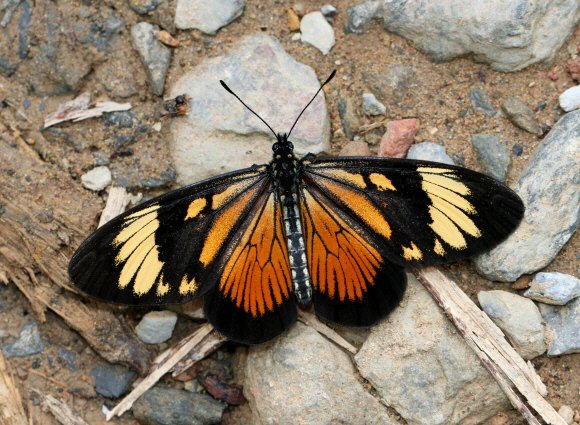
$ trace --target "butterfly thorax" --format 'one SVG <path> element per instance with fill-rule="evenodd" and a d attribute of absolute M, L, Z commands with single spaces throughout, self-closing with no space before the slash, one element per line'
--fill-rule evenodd
<path fill-rule="evenodd" d="M 293 152 L 293 145 L 288 139 L 286 134 L 277 134 L 277 142 L 272 146 L 274 157 L 271 164 L 275 189 L 281 199 L 284 225 L 284 230 L 288 251 L 294 291 L 299 303 L 304 305 L 311 303 L 312 293 L 311 282 L 305 252 L 305 246 L 301 224 L 300 212 L 298 206 L 298 188 L 297 179 L 298 161 Z"/>

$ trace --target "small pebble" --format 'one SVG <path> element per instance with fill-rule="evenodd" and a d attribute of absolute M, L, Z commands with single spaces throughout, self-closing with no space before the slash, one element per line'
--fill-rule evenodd
<path fill-rule="evenodd" d="M 504 143 L 501 143 L 499 135 L 493 134 L 476 134 L 471 137 L 471 142 L 478 158 L 483 165 L 487 173 L 496 179 L 503 182 L 505 180 L 510 162 L 510 158 L 508 150 Z"/>
<path fill-rule="evenodd" d="M 12 343 L 4 345 L 2 349 L 2 353 L 6 358 L 17 357 L 22 357 L 42 353 L 45 347 L 40 334 L 37 323 L 33 322 L 25 325 L 21 328 L 18 339 Z"/>
<path fill-rule="evenodd" d="M 128 391 L 129 384 L 136 375 L 134 372 L 120 365 L 113 365 L 106 363 L 102 363 L 102 364 L 95 366 L 90 373 L 93 378 L 96 392 L 104 397 L 111 398 L 118 398 Z"/>
<path fill-rule="evenodd" d="M 540 303 L 539 308 L 547 327 L 547 334 L 549 342 L 548 351 L 548 356 L 556 356 L 580 352 L 580 298 L 576 298 L 564 306 L 557 306 Z"/>
<path fill-rule="evenodd" d="M 533 111 L 523 102 L 514 96 L 509 96 L 502 104 L 502 109 L 510 121 L 520 128 L 532 134 L 540 135 L 541 131 L 540 127 L 536 119 Z"/>
<path fill-rule="evenodd" d="M 306 9 L 303 3 L 298 2 L 293 5 L 292 8 L 296 13 L 297 15 L 301 17 L 305 15 L 306 11 Z"/>
<path fill-rule="evenodd" d="M 520 144 L 514 144 L 512 148 L 512 154 L 515 156 L 521 156 L 524 150 L 522 145 Z"/>
<path fill-rule="evenodd" d="M 300 28 L 300 19 L 296 12 L 291 8 L 287 8 L 289 9 L 286 9 L 287 14 L 287 18 L 288 28 L 291 31 L 298 31 Z"/>
<path fill-rule="evenodd" d="M 152 125 L 153 130 L 157 131 L 155 132 L 160 132 L 162 128 L 162 124 L 161 122 L 157 122 Z"/>
<path fill-rule="evenodd" d="M 371 151 L 370 151 L 368 143 L 363 141 L 350 141 L 340 150 L 339 156 L 371 156 Z"/>
<path fill-rule="evenodd" d="M 337 9 L 333 5 L 327 4 L 323 6 L 322 6 L 320 10 L 322 14 L 326 17 L 332 17 L 336 16 L 337 12 Z"/>
<path fill-rule="evenodd" d="M 495 110 L 489 101 L 487 94 L 480 90 L 475 88 L 470 90 L 470 97 L 472 104 L 473 108 L 477 111 L 482 113 L 487 116 L 492 116 L 495 114 Z"/>
<path fill-rule="evenodd" d="M 227 25 L 242 15 L 245 5 L 245 0 L 222 0 L 218 1 L 196 0 L 177 0 L 175 12 L 175 26 L 179 29 L 190 29 L 195 28 L 207 34 L 214 34 L 221 28 Z"/>
<path fill-rule="evenodd" d="M 81 181 L 83 186 L 88 189 L 94 191 L 100 191 L 104 189 L 111 184 L 112 180 L 112 176 L 111 172 L 108 167 L 104 166 L 98 166 L 89 171 L 81 176 Z"/>
<path fill-rule="evenodd" d="M 415 144 L 410 147 L 406 158 L 413 159 L 424 160 L 438 162 L 453 165 L 454 163 L 453 161 L 446 152 L 444 147 L 438 144 L 426 141 L 421 143 Z"/>
<path fill-rule="evenodd" d="M 562 405 L 558 411 L 558 413 L 564 420 L 568 425 L 571 425 L 574 421 L 574 412 L 572 408 L 570 406 L 566 405 Z"/>
<path fill-rule="evenodd" d="M 357 133 L 361 125 L 360 119 L 356 112 L 356 109 L 354 105 L 354 101 L 349 97 L 344 97 L 339 100 L 338 106 L 338 110 L 340 119 L 344 133 L 348 139 L 353 140 L 355 133 Z"/>
<path fill-rule="evenodd" d="M 293 42 L 294 41 L 300 41 L 301 39 L 301 34 L 299 33 L 294 33 L 291 38 Z"/>
<path fill-rule="evenodd" d="M 384 115 L 386 112 L 386 107 L 380 102 L 376 99 L 375 94 L 369 93 L 363 93 L 363 99 L 362 108 L 364 113 L 369 116 Z"/>
<path fill-rule="evenodd" d="M 325 55 L 327 55 L 335 44 L 335 37 L 333 28 L 327 21 L 321 12 L 316 11 L 308 14 L 303 17 L 300 24 L 300 30 L 302 35 L 301 39 L 303 43 L 308 43 L 315 47 Z"/>
<path fill-rule="evenodd" d="M 137 14 L 146 14 L 156 9 L 162 0 L 129 0 L 128 3 L 130 8 L 134 10 Z"/>
<path fill-rule="evenodd" d="M 158 28 L 146 22 L 138 22 L 131 27 L 131 35 L 133 46 L 137 51 L 145 69 L 151 87 L 154 93 L 160 96 L 163 92 L 166 74 L 170 64 L 172 54 L 170 48 L 164 45 L 158 40 L 157 35 Z"/>
<path fill-rule="evenodd" d="M 567 69 L 572 79 L 578 82 L 580 82 L 580 56 L 579 56 L 573 60 L 569 61 L 566 66 Z"/>
<path fill-rule="evenodd" d="M 559 97 L 559 102 L 560 106 L 564 111 L 569 112 L 576 109 L 580 109 L 580 85 L 573 87 L 568 89 L 562 93 Z"/>
<path fill-rule="evenodd" d="M 555 272 L 542 272 L 535 275 L 528 290 L 524 294 L 524 296 L 545 304 L 560 305 L 564 305 L 573 299 L 580 296 L 580 279 L 566 274 Z"/>
<path fill-rule="evenodd" d="M 163 311 L 153 311 L 146 314 L 139 323 L 136 328 L 136 332 L 139 338 L 144 342 L 148 344 L 158 344 L 169 340 L 171 337 L 177 321 L 177 314 L 172 311 L 165 310 Z"/>
<path fill-rule="evenodd" d="M 419 129 L 419 120 L 415 118 L 407 119 L 391 121 L 387 123 L 387 129 L 380 142 L 379 151 L 379 156 L 383 157 L 402 158 L 406 156 L 410 146 L 413 144 L 414 138 Z"/>

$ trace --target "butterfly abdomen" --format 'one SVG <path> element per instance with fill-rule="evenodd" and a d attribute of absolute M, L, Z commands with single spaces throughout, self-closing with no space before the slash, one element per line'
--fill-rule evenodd
<path fill-rule="evenodd" d="M 312 293 L 312 287 L 306 259 L 306 252 L 300 220 L 300 216 L 297 204 L 296 194 L 286 192 L 281 195 L 283 210 L 284 227 L 287 244 L 294 291 L 299 303 L 305 305 L 311 303 Z"/>

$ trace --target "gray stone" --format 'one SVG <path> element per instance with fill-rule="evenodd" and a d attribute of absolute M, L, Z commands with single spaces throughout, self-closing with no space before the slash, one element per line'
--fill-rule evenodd
<path fill-rule="evenodd" d="M 386 319 L 373 328 L 370 335 L 354 359 L 362 376 L 369 381 L 386 404 L 392 407 L 410 424 L 432 425 L 466 423 L 480 423 L 510 405 L 500 388 L 440 309 L 431 296 L 413 276 L 409 275 L 409 286 L 401 305 Z"/>
<path fill-rule="evenodd" d="M 525 359 L 532 359 L 542 354 L 546 351 L 546 345 L 544 341 L 544 329 L 541 316 L 537 306 L 531 300 L 506 291 L 495 290 L 493 291 L 482 291 L 478 293 L 478 300 L 483 310 L 504 333 L 511 342 L 517 352 Z"/>
<path fill-rule="evenodd" d="M 269 161 L 273 158 L 271 149 L 273 136 L 264 124 L 219 85 L 222 78 L 247 104 L 264 118 L 275 131 L 287 133 L 298 115 L 320 86 L 320 82 L 311 68 L 294 60 L 275 39 L 264 35 L 258 35 L 241 39 L 227 55 L 206 60 L 179 79 L 172 88 L 169 97 L 185 94 L 191 96 L 189 115 L 171 122 L 171 148 L 179 183 L 190 183 L 199 179 Z M 329 150 L 330 125 L 324 96 L 322 92 L 309 107 L 293 130 L 291 138 L 297 154 L 318 153 Z"/>
<path fill-rule="evenodd" d="M 21 328 L 18 339 L 12 343 L 4 345 L 2 349 L 2 353 L 6 358 L 17 357 L 22 357 L 42 353 L 45 347 L 37 324 L 34 322 L 25 325 Z"/>
<path fill-rule="evenodd" d="M 157 39 L 156 32 L 157 28 L 146 22 L 138 22 L 131 29 L 131 35 L 133 44 L 145 68 L 152 90 L 157 96 L 162 96 L 166 74 L 170 64 L 172 54 L 170 48 L 164 45 Z"/>
<path fill-rule="evenodd" d="M 134 416 L 140 424 L 147 425 L 211 425 L 221 423 L 223 412 L 226 405 L 219 402 L 204 394 L 197 394 L 187 391 L 180 390 L 172 388 L 154 387 L 143 394 L 133 405 L 132 412 Z"/>
<path fill-rule="evenodd" d="M 580 3 L 576 0 L 554 0 L 549 2 L 520 0 L 509 1 L 501 0 L 491 0 L 483 2 L 474 2 L 470 0 L 443 0 L 439 1 L 423 0 L 412 1 L 396 0 L 371 0 L 349 8 L 347 31 L 360 33 L 364 31 L 364 26 L 373 18 L 382 19 L 385 30 L 398 34 L 405 38 L 435 61 L 444 61 L 471 54 L 476 61 L 490 64 L 494 69 L 502 71 L 516 71 L 535 63 L 551 61 L 577 25 L 580 14 Z"/>
<path fill-rule="evenodd" d="M 500 141 L 499 135 L 493 134 L 476 134 L 471 137 L 471 142 L 478 158 L 483 165 L 487 173 L 496 179 L 503 182 L 505 180 L 510 162 L 510 156 L 506 145 Z"/>
<path fill-rule="evenodd" d="M 495 110 L 491 104 L 490 104 L 488 95 L 482 91 L 475 88 L 470 90 L 470 97 L 473 108 L 477 111 L 487 116 L 492 116 L 495 114 Z"/>
<path fill-rule="evenodd" d="M 329 424 L 333 423 L 366 424 L 392 424 L 385 407 L 376 399 L 368 393 L 358 379 L 349 355 L 310 327 L 297 322 L 287 334 L 267 344 L 250 348 L 246 364 L 244 390 L 254 416 L 250 423 L 269 424 Z"/>
<path fill-rule="evenodd" d="M 362 108 L 364 113 L 371 116 L 378 115 L 384 115 L 386 112 L 386 107 L 380 102 L 376 99 L 375 94 L 369 93 L 363 93 L 363 99 Z"/>
<path fill-rule="evenodd" d="M 158 344 L 169 340 L 171 337 L 177 321 L 177 316 L 176 312 L 164 310 L 165 311 L 153 311 L 146 314 L 141 320 L 135 329 L 138 336 L 142 341 L 148 344 Z"/>
<path fill-rule="evenodd" d="M 580 279 L 566 274 L 555 272 L 542 272 L 535 275 L 528 290 L 523 295 L 527 297 L 546 304 L 559 305 L 565 305 L 571 300 L 580 296 Z"/>
<path fill-rule="evenodd" d="M 163 0 L 128 0 L 129 7 L 137 13 L 142 14 L 146 14 L 155 10 Z"/>
<path fill-rule="evenodd" d="M 375 1 L 367 1 L 351 7 L 347 10 L 348 20 L 345 30 L 348 33 L 353 33 L 360 34 L 364 33 L 365 27 L 377 14 L 381 9 L 381 1 Z"/>
<path fill-rule="evenodd" d="M 300 21 L 301 40 L 303 43 L 307 43 L 315 47 L 325 55 L 327 55 L 335 44 L 335 38 L 334 31 L 332 27 L 321 12 L 317 11 L 306 14 Z"/>
<path fill-rule="evenodd" d="M 118 398 L 128 391 L 130 383 L 136 375 L 134 372 L 120 365 L 112 365 L 107 363 L 103 363 L 94 367 L 90 373 L 94 382 L 96 392 L 104 397 L 111 398 Z"/>
<path fill-rule="evenodd" d="M 76 353 L 69 350 L 63 347 L 59 347 L 57 352 L 59 360 L 71 371 L 74 372 L 77 370 L 76 357 Z"/>
<path fill-rule="evenodd" d="M 478 257 L 475 261 L 476 269 L 488 279 L 508 282 L 515 281 L 520 275 L 533 273 L 549 264 L 558 252 L 576 230 L 578 223 L 580 208 L 580 192 L 578 188 L 580 177 L 580 111 L 574 111 L 562 117 L 540 144 L 522 174 L 514 189 L 523 200 L 526 209 L 523 221 L 515 232 L 505 241 L 493 250 Z"/>
<path fill-rule="evenodd" d="M 363 78 L 365 82 L 376 96 L 383 102 L 386 102 L 390 108 L 392 104 L 400 102 L 405 95 L 410 93 L 412 88 L 416 85 L 415 78 L 415 71 L 413 67 L 409 65 L 402 65 L 398 64 L 388 66 L 385 70 L 379 71 L 371 71 L 363 72 Z"/>
<path fill-rule="evenodd" d="M 548 356 L 556 356 L 580 352 L 580 298 L 576 298 L 564 306 L 555 306 L 543 304 L 539 304 L 541 313 L 547 326 L 548 352 Z"/>
<path fill-rule="evenodd" d="M 344 132 L 346 137 L 351 140 L 353 139 L 356 133 L 358 133 L 361 123 L 360 119 L 356 111 L 355 103 L 351 97 L 343 97 L 339 99 L 338 106 L 339 117 L 341 122 L 342 128 Z"/>
<path fill-rule="evenodd" d="M 515 96 L 509 96 L 502 104 L 502 109 L 507 118 L 520 128 L 532 134 L 541 135 L 542 131 L 536 119 L 534 112 L 524 103 Z"/>
<path fill-rule="evenodd" d="M 134 112 L 129 110 L 130 111 L 121 111 L 106 113 L 104 115 L 104 122 L 106 126 L 114 125 L 120 128 L 132 128 L 136 121 L 136 118 Z"/>
<path fill-rule="evenodd" d="M 580 108 L 580 85 L 573 87 L 568 89 L 562 93 L 559 97 L 559 102 L 560 106 L 564 111 L 568 112 Z"/>
<path fill-rule="evenodd" d="M 221 28 L 232 22 L 242 14 L 245 6 L 245 0 L 223 0 L 217 1 L 195 0 L 177 0 L 175 19 L 175 26 L 179 29 L 197 29 L 207 34 L 214 34 Z"/>
<path fill-rule="evenodd" d="M 422 143 L 415 144 L 410 147 L 406 157 L 409 159 L 414 159 L 432 161 L 439 162 L 452 165 L 454 164 L 453 160 L 447 154 L 444 147 L 440 145 L 430 142 L 420 142 Z"/>
<path fill-rule="evenodd" d="M 95 191 L 100 191 L 104 189 L 111 184 L 112 180 L 112 176 L 111 172 L 108 167 L 104 166 L 98 166 L 89 171 L 81 176 L 81 182 L 84 187 L 90 190 Z"/>
<path fill-rule="evenodd" d="M 336 16 L 337 12 L 337 8 L 330 4 L 325 4 L 327 5 L 322 6 L 320 10 L 322 14 L 326 17 L 332 17 Z"/>

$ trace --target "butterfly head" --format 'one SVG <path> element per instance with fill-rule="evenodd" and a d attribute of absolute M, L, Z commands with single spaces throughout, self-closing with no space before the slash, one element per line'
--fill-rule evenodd
<path fill-rule="evenodd" d="M 294 148 L 293 143 L 288 140 L 288 135 L 285 133 L 277 133 L 277 141 L 272 145 L 272 149 L 275 157 L 282 158 L 288 157 L 292 157 Z"/>

